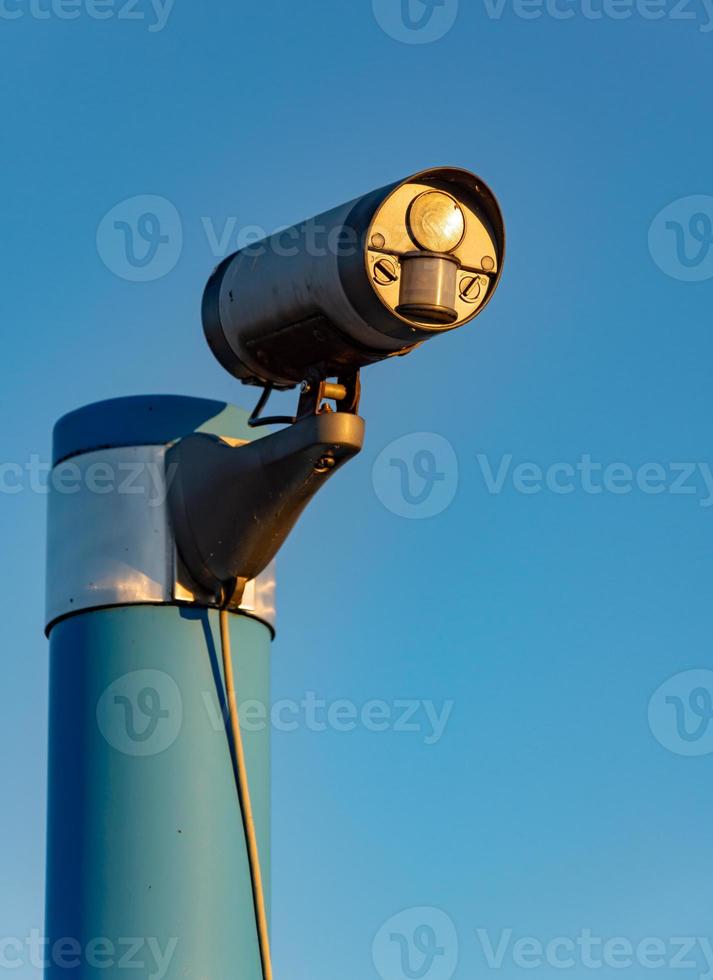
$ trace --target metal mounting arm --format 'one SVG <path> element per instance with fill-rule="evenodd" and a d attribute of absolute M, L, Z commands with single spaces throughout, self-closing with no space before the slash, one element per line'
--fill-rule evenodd
<path fill-rule="evenodd" d="M 189 573 L 202 586 L 225 603 L 239 597 L 246 583 L 260 573 L 274 557 L 308 503 L 332 473 L 361 450 L 364 436 L 364 419 L 350 412 L 336 411 L 303 416 L 291 426 L 250 443 L 234 446 L 212 435 L 195 434 L 181 440 L 166 454 L 170 479 L 169 508 L 177 547 Z"/>

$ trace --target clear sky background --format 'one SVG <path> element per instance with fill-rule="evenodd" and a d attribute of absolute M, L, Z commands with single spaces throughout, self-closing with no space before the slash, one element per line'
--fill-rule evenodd
<path fill-rule="evenodd" d="M 498 296 L 474 324 L 363 375 L 367 447 L 330 485 L 285 546 L 279 565 L 279 634 L 274 646 L 274 697 L 396 704 L 409 698 L 453 708 L 437 740 L 420 707 L 417 731 L 313 730 L 307 725 L 274 736 L 273 934 L 276 977 L 425 978 L 591 976 L 580 954 L 571 966 L 519 967 L 508 950 L 500 969 L 489 968 L 477 929 L 547 942 L 556 937 L 657 938 L 666 950 L 658 975 L 671 975 L 676 938 L 713 936 L 711 674 L 677 675 L 710 667 L 713 581 L 713 389 L 710 106 L 713 38 L 705 5 L 642 7 L 560 0 L 555 11 L 506 2 L 496 17 L 483 0 L 447 0 L 420 31 L 407 27 L 397 2 L 175 2 L 163 28 L 146 0 L 128 17 L 97 19 L 85 5 L 42 14 L 50 0 L 4 0 L 0 24 L 2 288 L 2 464 L 49 459 L 51 427 L 58 416 L 86 402 L 127 394 L 169 391 L 250 405 L 253 398 L 215 362 L 203 339 L 198 309 L 205 276 L 248 224 L 272 230 L 430 165 L 456 164 L 480 172 L 500 197 L 508 229 L 508 257 Z M 42 613 L 45 496 L 2 472 L 2 564 L 0 938 L 42 929 L 47 665 Z M 160 195 L 176 208 L 163 275 L 134 283 L 99 227 L 111 208 L 138 195 Z M 432 452 L 443 476 L 424 507 L 407 504 L 392 457 L 411 465 L 416 451 Z M 598 976 L 650 977 L 641 957 L 629 967 L 598 969 Z M 625 466 L 604 478 L 582 474 L 587 460 Z M 708 971 L 699 943 L 684 977 Z M 420 950 L 434 934 L 445 951 L 429 960 Z M 676 463 L 697 467 L 678 493 Z M 497 493 L 486 478 L 504 461 L 506 474 Z M 6 973 L 25 980 L 38 974 L 27 966 Z M 371 945 L 390 916 L 409 910 Z M 411 16 L 430 13 L 414 0 Z"/>

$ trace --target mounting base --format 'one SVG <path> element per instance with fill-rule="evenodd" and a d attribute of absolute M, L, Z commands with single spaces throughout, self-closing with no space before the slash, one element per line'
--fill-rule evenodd
<path fill-rule="evenodd" d="M 176 543 L 182 559 L 194 580 L 224 602 L 238 598 L 246 583 L 262 571 L 274 557 L 308 503 L 328 478 L 362 449 L 365 424 L 362 418 L 349 412 L 336 411 L 304 416 L 287 428 L 238 447 L 210 434 L 193 434 L 181 440 L 168 451 L 166 459 L 169 479 L 169 507 Z"/>

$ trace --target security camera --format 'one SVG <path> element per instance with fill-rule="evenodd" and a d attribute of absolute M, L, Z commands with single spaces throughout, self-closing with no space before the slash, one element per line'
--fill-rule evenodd
<path fill-rule="evenodd" d="M 391 356 L 406 354 L 427 339 L 469 323 L 486 305 L 499 282 L 504 254 L 504 223 L 496 198 L 480 177 L 459 168 L 438 168 L 425 171 L 372 192 L 248 246 L 226 258 L 211 275 L 203 299 L 203 325 L 208 342 L 221 364 L 242 382 L 286 389 L 306 380 L 317 382 L 349 372 Z"/>
<path fill-rule="evenodd" d="M 226 258 L 209 279 L 203 298 L 203 325 L 210 346 L 224 367 L 243 382 L 265 388 L 248 424 L 289 423 L 287 427 L 248 444 L 234 445 L 201 432 L 183 439 L 170 449 L 166 460 L 175 469 L 170 491 L 170 510 L 178 552 L 193 583 L 222 605 L 238 602 L 247 581 L 259 574 L 270 562 L 309 501 L 329 477 L 362 449 L 365 422 L 358 416 L 360 368 L 391 356 L 406 354 L 427 339 L 469 323 L 486 305 L 499 282 L 504 254 L 504 222 L 494 195 L 479 177 L 462 169 L 444 168 L 424 171 L 259 241 Z M 260 416 L 273 388 L 290 389 L 302 383 L 296 417 Z"/>

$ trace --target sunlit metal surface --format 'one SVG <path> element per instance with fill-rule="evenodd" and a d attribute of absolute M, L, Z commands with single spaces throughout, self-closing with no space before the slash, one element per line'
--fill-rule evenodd
<path fill-rule="evenodd" d="M 167 512 L 167 479 L 164 446 L 138 446 L 98 450 L 78 455 L 56 467 L 49 497 L 46 608 L 46 631 L 60 618 L 87 609 L 133 604 L 195 604 L 214 607 L 216 601 L 190 582 L 177 558 Z M 275 566 L 270 566 L 257 580 L 248 584 L 239 609 L 275 629 Z"/>
<path fill-rule="evenodd" d="M 433 171 L 419 175 L 395 187 L 385 198 L 376 211 L 367 235 L 367 263 L 371 287 L 387 309 L 420 329 L 443 330 L 466 324 L 484 307 L 497 285 L 504 251 L 504 232 L 494 199 L 490 203 L 489 214 L 484 206 L 490 200 L 488 191 L 478 178 L 465 172 Z M 449 259 L 457 266 L 448 265 Z"/>
<path fill-rule="evenodd" d="M 411 204 L 408 215 L 409 228 L 416 244 L 424 249 L 436 252 L 450 252 L 460 243 L 465 232 L 465 221 L 463 212 L 455 199 L 450 195 L 440 191 L 427 191 L 415 198 Z"/>

